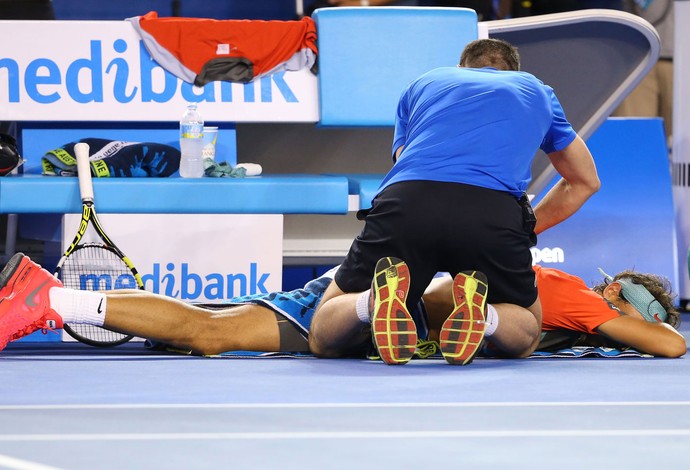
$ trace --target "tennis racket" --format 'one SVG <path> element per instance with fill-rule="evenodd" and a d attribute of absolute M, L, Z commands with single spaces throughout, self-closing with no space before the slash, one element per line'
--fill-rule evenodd
<path fill-rule="evenodd" d="M 82 214 L 80 224 L 74 239 L 57 264 L 55 276 L 60 279 L 65 287 L 74 289 L 98 291 L 117 289 L 143 289 L 143 282 L 134 265 L 112 241 L 105 232 L 96 214 L 89 158 L 89 145 L 85 143 L 77 143 L 74 148 L 76 158 L 80 193 L 82 204 Z M 64 329 L 69 335 L 79 341 L 92 346 L 105 347 L 115 346 L 128 342 L 133 336 L 119 333 L 97 326 L 81 324 L 65 324 Z M 90 227 L 100 237 L 101 243 L 82 243 L 82 239 Z"/>

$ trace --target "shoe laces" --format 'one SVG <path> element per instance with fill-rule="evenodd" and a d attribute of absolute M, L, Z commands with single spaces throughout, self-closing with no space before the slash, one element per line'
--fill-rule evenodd
<path fill-rule="evenodd" d="M 11 336 L 10 341 L 11 342 L 33 333 L 39 330 L 44 334 L 51 332 L 58 333 L 53 329 L 47 327 L 45 320 L 41 319 L 29 325 L 22 330 L 17 332 Z"/>
<path fill-rule="evenodd" d="M 418 339 L 416 345 L 416 349 L 413 357 L 420 359 L 426 359 L 438 353 L 440 349 L 439 343 L 435 341 Z M 380 355 L 379 357 L 375 351 L 367 355 L 367 360 L 380 360 Z"/>
<path fill-rule="evenodd" d="M 416 347 L 415 356 L 421 359 L 425 359 L 436 354 L 439 351 L 440 347 L 439 343 L 435 341 L 424 340 L 418 339 Z"/>

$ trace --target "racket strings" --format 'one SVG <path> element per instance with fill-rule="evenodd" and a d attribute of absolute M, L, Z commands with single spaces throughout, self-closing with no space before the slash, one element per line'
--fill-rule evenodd
<path fill-rule="evenodd" d="M 103 245 L 89 245 L 76 250 L 66 258 L 61 268 L 60 277 L 65 287 L 82 290 L 109 290 L 129 288 L 134 289 L 139 288 L 133 274 L 123 260 L 115 253 Z"/>
<path fill-rule="evenodd" d="M 105 245 L 87 244 L 76 248 L 64 261 L 58 275 L 64 286 L 68 288 L 80 290 L 100 291 L 120 289 L 135 289 L 140 288 L 132 272 L 122 259 L 113 251 Z M 131 337 L 98 326 L 85 324 L 68 324 L 67 331 L 92 341 L 101 345 L 116 344 L 125 339 Z"/>

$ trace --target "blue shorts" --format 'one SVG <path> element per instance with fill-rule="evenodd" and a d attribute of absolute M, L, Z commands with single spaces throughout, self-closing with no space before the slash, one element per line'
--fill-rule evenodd
<path fill-rule="evenodd" d="M 225 308 L 229 306 L 251 303 L 265 307 L 282 316 L 287 320 L 306 338 L 311 324 L 314 313 L 332 279 L 330 271 L 320 277 L 309 282 L 303 288 L 285 292 L 276 292 L 264 294 L 256 294 L 232 298 L 227 302 L 215 305 L 216 308 L 220 307 Z"/>

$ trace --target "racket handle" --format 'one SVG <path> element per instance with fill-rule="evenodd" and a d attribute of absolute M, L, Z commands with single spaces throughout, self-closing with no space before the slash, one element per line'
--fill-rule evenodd
<path fill-rule="evenodd" d="M 90 146 L 86 143 L 81 142 L 74 145 L 74 149 L 77 162 L 77 167 L 81 199 L 86 200 L 93 201 L 93 189 L 91 179 L 91 172 L 89 158 Z"/>

